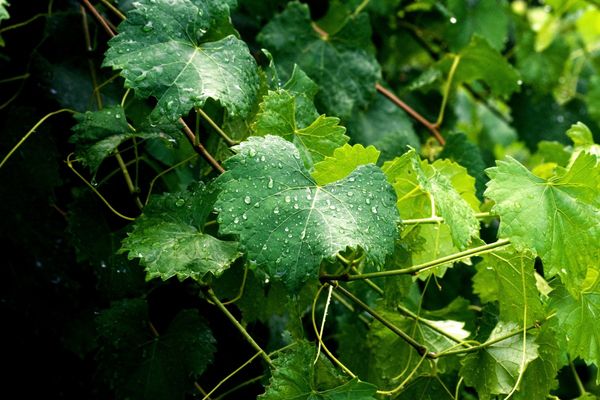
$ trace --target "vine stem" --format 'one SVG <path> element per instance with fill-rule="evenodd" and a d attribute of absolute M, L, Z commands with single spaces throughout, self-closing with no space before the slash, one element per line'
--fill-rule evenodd
<path fill-rule="evenodd" d="M 253 348 L 258 351 L 258 354 L 271 366 L 273 366 L 272 361 L 268 354 L 258 345 L 252 337 L 223 304 L 217 297 L 210 288 L 206 290 L 206 293 L 209 298 L 219 309 L 233 324 L 236 328 L 244 337 Z"/>
<path fill-rule="evenodd" d="M 159 178 L 190 161 L 199 156 L 198 155 L 197 153 L 181 161 L 162 171 L 157 174 L 150 182 L 148 192 L 144 203 L 146 206 L 148 202 L 152 193 L 155 183 Z"/>
<path fill-rule="evenodd" d="M 24 80 L 29 78 L 30 77 L 30 73 L 25 73 L 20 75 L 7 78 L 3 79 L 0 80 L 0 84 L 6 83 L 19 80 Z"/>
<path fill-rule="evenodd" d="M 390 322 L 385 318 L 353 294 L 344 288 L 338 285 L 334 285 L 335 290 L 341 293 L 362 309 L 371 315 L 389 329 L 404 340 L 417 351 L 420 356 L 426 355 L 429 359 L 433 353 L 429 353 L 426 347 L 415 340 L 403 331 Z"/>
<path fill-rule="evenodd" d="M 202 400 L 206 400 L 221 386 L 231 378 L 257 358 L 257 357 L 261 355 L 262 350 L 253 355 L 252 357 L 245 362 L 239 367 L 224 378 L 212 389 L 207 393 L 202 393 L 205 395 Z"/>
<path fill-rule="evenodd" d="M 94 16 L 96 19 L 102 26 L 107 33 L 111 38 L 115 36 L 114 32 L 106 20 L 89 1 L 90 0 L 82 0 L 83 3 Z"/>
<path fill-rule="evenodd" d="M 38 121 L 19 141 L 8 153 L 2 160 L 0 163 L 0 170 L 7 161 L 19 148 L 35 131 L 38 127 L 44 123 L 47 119 L 53 116 L 64 112 L 68 112 L 72 114 L 76 114 L 76 111 L 66 108 L 64 108 L 47 114 Z"/>
<path fill-rule="evenodd" d="M 216 131 L 225 141 L 230 147 L 239 143 L 230 138 L 222 129 L 222 128 L 217 125 L 201 108 L 197 108 L 196 110 Z"/>
<path fill-rule="evenodd" d="M 343 281 L 351 281 L 407 274 L 417 274 L 425 270 L 447 263 L 456 261 L 473 256 L 486 253 L 496 249 L 510 244 L 510 239 L 500 239 L 497 241 L 492 243 L 477 247 L 453 254 L 424 263 L 406 268 L 353 275 L 344 274 L 338 275 L 321 275 L 320 277 L 321 281 L 334 281 L 338 280 Z"/>
<path fill-rule="evenodd" d="M 117 8 L 107 0 L 99 0 L 116 15 L 122 20 L 126 20 L 126 16 Z"/>
<path fill-rule="evenodd" d="M 412 117 L 428 129 L 440 145 L 444 146 L 446 142 L 440 133 L 437 126 L 430 122 L 419 113 L 399 98 L 393 93 L 377 82 L 375 85 L 377 91 L 382 94 L 396 105 L 401 108 Z"/>
<path fill-rule="evenodd" d="M 455 55 L 452 65 L 449 72 L 448 77 L 444 91 L 442 102 L 437 120 L 433 125 L 438 129 L 442 123 L 444 118 L 444 114 L 452 83 L 453 78 L 461 58 L 460 59 L 460 55 Z"/>
<path fill-rule="evenodd" d="M 406 219 L 401 221 L 401 225 L 409 225 L 428 224 L 432 224 L 443 223 L 445 219 L 443 217 L 439 217 L 431 217 L 415 219 Z M 487 218 L 493 216 L 490 212 L 480 212 L 473 215 L 478 219 Z"/>
<path fill-rule="evenodd" d="M 71 159 L 72 153 L 68 155 L 68 156 L 66 161 L 68 168 L 86 184 L 100 199 L 114 214 L 126 220 L 131 221 L 135 221 L 135 218 L 129 217 L 117 211 L 99 191 L 86 179 L 74 168 L 73 163 Z"/>
<path fill-rule="evenodd" d="M 205 160 L 214 168 L 221 173 L 225 172 L 224 168 L 217 162 L 201 143 L 197 140 L 196 136 L 182 118 L 180 118 L 179 121 L 182 125 L 185 133 L 188 138 L 191 142 L 194 147 Z"/>
<path fill-rule="evenodd" d="M 568 359 L 570 368 L 572 373 L 578 389 L 580 393 L 580 396 L 584 396 L 587 392 L 576 370 L 575 366 L 573 362 L 569 357 Z"/>
<path fill-rule="evenodd" d="M 352 14 L 352 17 L 355 17 L 362 12 L 365 7 L 367 7 L 370 1 L 371 0 L 363 0 L 354 11 Z"/>

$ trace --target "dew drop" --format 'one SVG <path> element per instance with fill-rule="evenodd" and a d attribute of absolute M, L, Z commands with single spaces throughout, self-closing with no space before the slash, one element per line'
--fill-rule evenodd
<path fill-rule="evenodd" d="M 239 222 L 239 218 L 237 217 L 235 217 L 234 222 L 236 224 L 240 223 Z"/>
<path fill-rule="evenodd" d="M 378 212 L 376 206 L 373 206 L 371 209 L 371 210 L 373 214 L 377 214 Z"/>
<path fill-rule="evenodd" d="M 274 211 L 273 209 L 274 214 L 279 214 L 280 211 L 278 207 L 275 207 Z"/>
<path fill-rule="evenodd" d="M 245 203 L 249 205 L 250 203 L 251 205 L 251 200 L 250 196 L 245 196 L 244 201 Z"/>
<path fill-rule="evenodd" d="M 451 17 L 449 21 L 450 21 L 451 24 L 455 24 L 457 23 L 457 19 L 455 17 Z"/>
<path fill-rule="evenodd" d="M 142 28 L 143 31 L 145 32 L 149 32 L 153 30 L 153 25 L 152 21 L 148 21 Z"/>
<path fill-rule="evenodd" d="M 371 204 L 371 201 L 368 197 L 365 201 L 367 205 Z"/>
<path fill-rule="evenodd" d="M 185 202 L 185 200 L 180 198 L 181 199 L 177 199 L 175 203 L 176 206 L 179 207 L 183 206 Z"/>
<path fill-rule="evenodd" d="M 269 178 L 269 181 L 267 186 L 270 190 L 271 189 L 273 188 L 273 184 L 274 184 L 273 180 L 270 176 Z"/>

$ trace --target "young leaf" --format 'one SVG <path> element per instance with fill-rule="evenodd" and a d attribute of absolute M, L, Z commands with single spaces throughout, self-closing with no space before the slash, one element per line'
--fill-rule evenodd
<path fill-rule="evenodd" d="M 359 143 L 353 146 L 346 144 L 342 147 L 335 149 L 331 157 L 327 157 L 322 161 L 316 164 L 311 175 L 319 185 L 324 185 L 345 178 L 360 165 L 373 164 L 377 163 L 380 152 L 373 146 L 365 147 Z"/>
<path fill-rule="evenodd" d="M 376 387 L 366 382 L 362 382 L 356 378 L 345 382 L 340 373 L 336 371 L 331 362 L 321 355 L 317 364 L 313 365 L 316 354 L 316 348 L 306 341 L 298 342 L 289 350 L 279 356 L 273 362 L 272 376 L 264 394 L 258 397 L 262 400 L 277 400 L 286 399 L 309 400 L 375 400 Z"/>
<path fill-rule="evenodd" d="M 497 161 L 497 166 L 487 170 L 490 179 L 485 195 L 496 202 L 492 210 L 501 217 L 499 235 L 510 239 L 517 249 L 527 248 L 540 256 L 544 264 L 546 279 L 558 273 L 567 287 L 574 295 L 581 290 L 581 284 L 589 267 L 595 267 L 600 254 L 598 243 L 600 236 L 600 169 L 595 156 L 587 153 L 581 153 L 568 170 L 547 180 L 535 176 L 516 160 L 508 158 L 504 161 Z"/>
<path fill-rule="evenodd" d="M 207 274 L 220 275 L 239 255 L 237 242 L 223 241 L 203 232 L 204 223 L 212 208 L 211 193 L 204 185 L 198 184 L 187 190 L 177 193 L 166 193 L 160 196 L 154 196 L 134 224 L 133 230 L 123 241 L 120 252 L 128 252 L 128 259 L 139 258 L 141 264 L 146 267 L 147 279 L 158 277 L 165 280 L 176 275 L 180 280 L 191 278 L 202 281 Z"/>
<path fill-rule="evenodd" d="M 561 286 L 550 292 L 551 307 L 555 309 L 561 334 L 565 336 L 567 349 L 573 358 L 580 357 L 587 362 L 600 366 L 600 326 L 597 315 L 600 310 L 600 275 L 597 269 L 591 268 L 576 298 Z"/>
<path fill-rule="evenodd" d="M 371 30 L 368 15 L 362 14 L 349 20 L 341 30 L 330 36 L 322 37 L 312 28 L 308 6 L 292 1 L 283 12 L 271 20 L 263 29 L 257 38 L 260 44 L 270 50 L 283 76 L 290 76 L 294 64 L 298 64 L 321 88 L 316 98 L 317 105 L 322 107 L 327 113 L 345 118 L 351 116 L 356 109 L 367 105 L 375 93 L 375 84 L 381 77 L 380 67 L 372 53 L 366 49 L 370 47 Z"/>
<path fill-rule="evenodd" d="M 457 248 L 462 249 L 466 248 L 474 237 L 478 236 L 479 224 L 474 214 L 479 202 L 476 197 L 474 186 L 475 180 L 469 176 L 464 168 L 448 160 L 437 160 L 431 165 L 425 160 L 421 161 L 414 150 L 410 150 L 401 157 L 385 163 L 382 169 L 393 186 L 399 199 L 397 205 L 402 218 L 426 218 L 434 214 L 443 217 L 451 230 L 453 242 Z"/>
<path fill-rule="evenodd" d="M 494 395 L 510 393 L 516 383 L 522 367 L 526 368 L 529 363 L 538 357 L 538 346 L 533 335 L 528 335 L 524 344 L 522 333 L 493 344 L 473 354 L 469 354 L 463 359 L 460 373 L 467 385 L 475 388 L 481 399 L 487 400 L 492 399 Z M 488 340 L 499 338 L 517 329 L 517 324 L 499 322 L 492 332 Z"/>
<path fill-rule="evenodd" d="M 307 96 L 295 94 L 283 89 L 275 91 L 270 91 L 263 99 L 253 127 L 257 135 L 266 135 L 270 134 L 280 136 L 296 145 L 307 167 L 311 167 L 315 163 L 332 154 L 334 150 L 348 141 L 348 137 L 344 135 L 345 128 L 338 125 L 340 119 L 322 115 L 314 119 L 316 111 L 312 102 L 307 102 Z"/>
<path fill-rule="evenodd" d="M 557 342 L 554 331 L 546 323 L 540 330 L 536 338 L 536 342 L 538 346 L 539 357 L 531 362 L 526 370 L 520 385 L 519 391 L 515 393 L 514 398 L 523 400 L 547 398 L 551 390 L 557 386 L 556 376 L 558 371 L 559 363 L 559 355 L 561 351 Z"/>
<path fill-rule="evenodd" d="M 125 79 L 125 85 L 136 90 L 136 95 L 143 97 L 155 96 L 157 104 L 150 117 L 155 120 L 164 119 L 172 121 L 188 113 L 192 107 L 202 107 L 208 98 L 216 99 L 233 115 L 246 115 L 250 110 L 256 98 L 258 87 L 257 66 L 245 43 L 235 37 L 235 31 L 231 25 L 228 4 L 218 0 L 203 1 L 197 0 L 186 0 L 174 2 L 167 0 L 141 0 L 135 3 L 135 8 L 128 13 L 128 17 L 119 27 L 120 33 L 110 41 L 103 65 L 122 70 L 121 74 Z"/>
<path fill-rule="evenodd" d="M 367 259 L 377 265 L 382 265 L 386 256 L 392 252 L 397 231 L 396 224 L 398 219 L 393 190 L 386 181 L 380 169 L 374 165 L 360 166 L 345 179 L 323 186 L 318 185 L 305 169 L 298 151 L 293 144 L 278 136 L 252 137 L 233 149 L 238 153 L 224 163 L 228 171 L 219 178 L 222 190 L 214 207 L 219 211 L 219 221 L 221 232 L 228 234 L 237 234 L 249 258 L 265 268 L 269 275 L 282 280 L 291 291 L 297 291 L 305 281 L 315 277 L 322 260 L 333 256 L 349 247 L 360 247 L 367 253 Z"/>
<path fill-rule="evenodd" d="M 544 311 L 540 299 L 540 294 L 536 286 L 534 275 L 534 257 L 524 253 L 517 253 L 512 247 L 483 255 L 483 259 L 476 267 L 477 273 L 473 278 L 474 291 L 478 294 L 483 302 L 498 301 L 500 308 L 500 319 L 504 321 L 516 322 L 523 326 L 527 326 L 544 317 Z"/>
<path fill-rule="evenodd" d="M 96 173 L 102 161 L 116 150 L 120 144 L 127 140 L 137 137 L 146 139 L 153 138 L 161 138 L 166 139 L 170 138 L 165 134 L 160 132 L 134 132 L 129 127 L 122 107 L 118 106 L 113 106 L 97 111 L 88 111 L 84 113 L 78 113 L 74 115 L 75 119 L 79 122 L 71 128 L 74 134 L 70 137 L 69 141 L 75 144 L 77 157 L 82 163 L 88 166 L 93 173 Z"/>

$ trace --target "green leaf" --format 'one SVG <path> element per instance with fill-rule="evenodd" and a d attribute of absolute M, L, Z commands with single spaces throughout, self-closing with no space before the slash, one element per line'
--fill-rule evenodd
<path fill-rule="evenodd" d="M 512 248 L 507 248 L 483 255 L 483 259 L 476 267 L 477 273 L 473 278 L 473 289 L 480 297 L 483 302 L 499 301 L 500 310 L 500 319 L 504 321 L 516 322 L 523 326 L 528 326 L 544 318 L 544 311 L 534 276 L 534 257 L 525 253 L 518 253 Z"/>
<path fill-rule="evenodd" d="M 550 293 L 551 302 L 550 306 L 556 310 L 560 332 L 566 339 L 566 347 L 572 358 L 579 356 L 588 363 L 600 364 L 600 324 L 597 316 L 600 311 L 600 275 L 597 269 L 590 269 L 577 296 L 573 297 L 564 287 L 560 286 Z"/>
<path fill-rule="evenodd" d="M 404 390 L 400 392 L 399 396 L 394 398 L 396 400 L 450 400 L 455 399 L 454 395 L 450 392 L 446 386 L 437 375 L 433 376 L 422 376 L 417 378 L 410 382 Z"/>
<path fill-rule="evenodd" d="M 316 277 L 321 260 L 331 258 L 348 247 L 360 247 L 366 252 L 368 261 L 381 266 L 387 255 L 393 252 L 397 218 L 394 193 L 379 168 L 373 165 L 360 166 L 351 174 L 343 180 L 320 187 L 310 176 L 301 161 L 300 155 L 294 145 L 277 136 L 250 137 L 250 139 L 233 149 L 238 153 L 224 163 L 228 171 L 219 178 L 222 190 L 215 206 L 219 213 L 218 219 L 222 233 L 239 235 L 241 244 L 250 259 L 263 267 L 271 277 L 282 280 L 290 290 L 297 291 L 305 281 Z"/>
<path fill-rule="evenodd" d="M 454 76 L 453 83 L 457 85 L 461 83 L 471 83 L 477 80 L 482 80 L 488 85 L 493 95 L 500 97 L 507 98 L 514 92 L 519 90 L 519 86 L 518 82 L 520 77 L 517 71 L 505 60 L 503 56 L 484 39 L 474 35 L 468 46 L 467 46 L 459 52 L 460 60 Z M 453 61 L 453 56 L 448 56 L 439 62 L 438 67 L 445 71 L 449 69 Z"/>
<path fill-rule="evenodd" d="M 482 400 L 492 399 L 493 395 L 506 394 L 510 392 L 516 384 L 521 368 L 526 368 L 528 364 L 538 357 L 538 345 L 535 341 L 535 337 L 529 334 L 523 344 L 523 334 L 518 334 L 502 340 L 472 354 L 467 355 L 463 360 L 460 373 L 467 385 L 475 388 Z M 487 341 L 499 338 L 518 329 L 517 324 L 498 322 Z"/>
<path fill-rule="evenodd" d="M 390 160 L 406 151 L 408 145 L 418 150 L 420 146 L 420 141 L 414 130 L 410 117 L 402 110 L 382 95 L 378 93 L 370 104 L 366 110 L 360 110 L 354 113 L 346 123 L 348 134 L 356 143 L 361 143 L 365 145 L 373 145 L 383 153 L 379 159 L 385 161 Z"/>
<path fill-rule="evenodd" d="M 466 168 L 469 175 L 475 178 L 475 185 L 477 197 L 482 200 L 485 184 L 487 181 L 487 177 L 484 172 L 486 166 L 483 160 L 481 152 L 477 145 L 470 141 L 464 133 L 453 133 L 445 137 L 446 143 L 439 157 L 443 159 L 448 159 Z"/>
<path fill-rule="evenodd" d="M 481 0 L 475 1 L 449 0 L 447 7 L 452 16 L 446 30 L 445 34 L 450 46 L 451 50 L 458 51 L 468 44 L 473 35 L 476 34 L 487 40 L 494 49 L 501 51 L 507 38 L 509 24 L 509 20 L 504 3 L 497 0 Z"/>
<path fill-rule="evenodd" d="M 410 150 L 401 157 L 385 163 L 382 169 L 394 187 L 398 198 L 397 206 L 402 219 L 417 218 L 425 218 L 435 215 L 443 217 L 445 222 L 451 229 L 453 242 L 458 249 L 465 249 L 471 242 L 472 238 L 478 237 L 479 224 L 474 214 L 479 202 L 475 196 L 474 179 L 466 173 L 466 169 L 448 160 L 437 160 L 432 164 L 420 159 L 414 150 Z"/>
<path fill-rule="evenodd" d="M 120 398 L 161 400 L 166 399 L 183 399 L 187 390 L 193 388 L 193 378 L 203 373 L 212 360 L 215 349 L 214 345 L 215 341 L 206 323 L 195 310 L 183 310 L 177 314 L 164 334 L 153 337 L 149 322 L 146 301 L 139 299 L 116 301 L 109 309 L 102 312 L 96 319 L 97 329 L 101 346 L 99 354 L 101 372 L 111 383 Z"/>
<path fill-rule="evenodd" d="M 147 279 L 158 277 L 165 280 L 176 275 L 180 280 L 192 278 L 201 282 L 209 273 L 218 277 L 239 255 L 237 242 L 223 241 L 203 232 L 206 219 L 212 208 L 212 192 L 200 184 L 188 190 L 176 193 L 166 193 L 160 196 L 153 196 L 149 204 L 145 207 L 144 212 L 134 223 L 133 231 L 123 241 L 120 252 L 127 252 L 129 259 L 139 258 L 141 264 L 146 267 Z"/>
<path fill-rule="evenodd" d="M 0 0 L 0 24 L 2 20 L 10 19 L 9 18 L 9 14 L 7 8 L 10 4 L 5 0 Z M 2 37 L 0 35 L 0 47 L 4 47 L 5 43 Z"/>
<path fill-rule="evenodd" d="M 594 155 L 600 160 L 600 146 L 594 143 L 593 135 L 589 128 L 582 122 L 578 122 L 572 126 L 566 133 L 573 142 L 575 146 L 575 151 L 572 156 L 570 160 L 575 160 L 578 156 L 581 151 L 585 151 Z"/>
<path fill-rule="evenodd" d="M 346 144 L 344 146 L 336 149 L 331 157 L 327 157 L 322 161 L 316 164 L 311 174 L 314 180 L 320 185 L 325 185 L 344 178 L 361 165 L 372 164 L 376 164 L 380 153 L 374 146 L 363 147 L 360 143 L 353 146 Z"/>
<path fill-rule="evenodd" d="M 168 0 L 142 0 L 135 3 L 135 8 L 128 13 L 128 17 L 119 27 L 120 33 L 110 41 L 103 65 L 121 69 L 127 87 L 135 89 L 136 95 L 144 98 L 152 96 L 157 99 L 157 104 L 150 117 L 155 120 L 163 119 L 174 121 L 194 107 L 202 107 L 208 98 L 216 99 L 233 115 L 247 115 L 256 99 L 258 87 L 258 78 L 256 64 L 245 43 L 234 36 L 235 32 L 229 20 L 229 7 L 225 2 L 217 1 L 183 0 L 175 3 Z"/>
<path fill-rule="evenodd" d="M 78 123 L 72 127 L 73 135 L 69 138 L 70 142 L 75 144 L 77 157 L 84 164 L 95 174 L 104 159 L 111 155 L 118 147 L 122 143 L 133 138 L 141 138 L 145 139 L 154 138 L 161 138 L 167 140 L 174 140 L 162 132 L 134 132 L 129 127 L 122 107 L 118 106 L 113 106 L 97 111 L 88 111 L 84 113 L 77 113 L 74 116 Z"/>
<path fill-rule="evenodd" d="M 280 89 L 276 91 L 270 91 L 263 99 L 253 127 L 257 135 L 276 135 L 282 137 L 296 145 L 307 167 L 311 167 L 315 163 L 332 154 L 335 149 L 348 141 L 348 137 L 344 135 L 345 128 L 338 125 L 340 119 L 333 117 L 319 116 L 315 119 L 316 110 L 312 104 L 305 95 L 294 94 L 284 89 Z"/>
<path fill-rule="evenodd" d="M 281 354 L 273 361 L 272 376 L 264 394 L 257 398 L 264 400 L 279 400 L 286 399 L 309 400 L 375 400 L 376 387 L 368 383 L 359 380 L 355 378 L 345 382 L 340 373 L 336 371 L 330 361 L 321 354 L 317 364 L 313 366 L 316 355 L 316 348 L 307 342 L 302 341 L 296 343 L 291 349 Z"/>
<path fill-rule="evenodd" d="M 515 393 L 514 398 L 526 400 L 547 398 L 551 390 L 556 388 L 558 382 L 556 378 L 558 371 L 559 355 L 561 351 L 557 342 L 554 331 L 545 324 L 540 330 L 536 338 L 536 342 L 538 346 L 538 351 L 539 357 L 531 362 L 526 370 L 520 385 L 519 391 Z"/>
<path fill-rule="evenodd" d="M 597 244 L 600 237 L 600 169 L 595 156 L 582 152 L 568 170 L 547 180 L 535 176 L 516 160 L 508 158 L 504 161 L 497 161 L 497 167 L 486 170 L 491 179 L 485 194 L 496 203 L 491 210 L 501 217 L 499 235 L 510 239 L 518 250 L 528 249 L 540 256 L 544 264 L 545 278 L 558 274 L 572 294 L 577 293 L 589 267 L 595 267 L 600 256 L 600 249 Z"/>
<path fill-rule="evenodd" d="M 369 370 L 369 381 L 388 387 L 395 387 L 414 369 L 420 364 L 420 357 L 411 345 L 378 321 L 372 323 L 367 338 L 367 343 L 370 349 Z M 456 347 L 457 342 L 466 339 L 470 333 L 464 330 L 464 322 L 448 320 L 431 320 L 423 318 L 418 321 L 403 316 L 398 312 L 383 310 L 377 310 L 381 315 L 418 342 L 426 346 L 429 352 L 438 352 Z M 440 360 L 436 368 L 442 372 L 447 369 L 451 369 L 454 361 L 451 356 Z M 417 372 L 426 373 L 434 371 L 433 366 L 427 363 L 421 363 Z M 453 340 L 439 333 L 438 329 L 444 331 L 454 338 Z"/>
<path fill-rule="evenodd" d="M 380 67 L 371 51 L 367 51 L 370 47 L 371 30 L 368 15 L 362 14 L 349 20 L 341 30 L 327 37 L 322 37 L 312 28 L 308 6 L 295 2 L 290 2 L 282 13 L 273 18 L 262 30 L 256 39 L 271 52 L 282 76 L 290 76 L 295 63 L 299 65 L 306 74 L 318 84 L 321 89 L 316 97 L 317 106 L 329 114 L 337 115 L 343 118 L 350 117 L 355 110 L 368 104 L 375 93 L 375 84 L 381 77 Z"/>

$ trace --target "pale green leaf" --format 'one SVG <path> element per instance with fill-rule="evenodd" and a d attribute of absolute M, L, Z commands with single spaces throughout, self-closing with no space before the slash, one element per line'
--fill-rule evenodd
<path fill-rule="evenodd" d="M 437 160 L 432 164 L 420 159 L 413 149 L 402 156 L 384 164 L 382 169 L 394 187 L 398 198 L 397 206 L 402 219 L 419 218 L 426 218 L 434 215 L 443 217 L 445 222 L 450 228 L 455 246 L 460 249 L 466 248 L 471 242 L 473 237 L 478 237 L 479 224 L 474 214 L 479 202 L 475 194 L 474 179 L 466 173 L 466 169 L 448 160 Z"/>
<path fill-rule="evenodd" d="M 534 275 L 534 257 L 525 253 L 518 253 L 512 248 L 506 248 L 483 255 L 483 259 L 476 267 L 477 273 L 473 278 L 473 289 L 480 297 L 483 302 L 499 301 L 500 319 L 504 321 L 516 322 L 523 326 L 528 326 L 544 317 L 544 311 Z"/>
<path fill-rule="evenodd" d="M 600 313 L 600 275 L 597 269 L 590 269 L 577 297 L 573 297 L 564 287 L 560 286 L 550 293 L 551 307 L 556 310 L 556 314 L 561 335 L 565 336 L 567 349 L 572 358 L 579 357 L 589 363 L 600 365 L 600 321 L 598 317 Z"/>
<path fill-rule="evenodd" d="M 493 395 L 508 394 L 516 384 L 521 368 L 526 368 L 529 363 L 538 357 L 538 346 L 533 335 L 528 335 L 524 344 L 522 334 L 517 334 L 506 339 L 499 341 L 472 354 L 467 355 L 463 360 L 460 373 L 467 385 L 475 388 L 482 400 L 494 399 Z M 518 329 L 517 324 L 498 322 L 487 341 L 493 340 L 501 337 Z"/>
<path fill-rule="evenodd" d="M 9 14 L 7 10 L 7 8 L 9 5 L 9 3 L 5 0 L 0 0 L 0 21 L 4 20 L 9 18 Z"/>
<path fill-rule="evenodd" d="M 315 163 L 332 154 L 335 149 L 348 141 L 348 137 L 344 135 L 346 129 L 338 124 L 340 119 L 322 115 L 314 119 L 316 112 L 312 103 L 307 104 L 301 100 L 307 98 L 303 95 L 295 94 L 283 89 L 275 91 L 270 91 L 263 99 L 253 127 L 257 135 L 276 135 L 282 137 L 296 145 L 307 167 L 311 167 Z"/>
<path fill-rule="evenodd" d="M 395 206 L 395 196 L 380 169 L 373 164 L 361 166 L 343 180 L 320 187 L 310 176 L 303 164 L 299 153 L 293 144 L 279 137 L 278 136 L 252 137 L 233 149 L 238 153 L 224 163 L 228 171 L 219 178 L 222 190 L 215 206 L 219 213 L 218 221 L 222 233 L 237 234 L 248 258 L 264 268 L 270 276 L 283 280 L 287 287 L 293 291 L 298 290 L 304 282 L 317 276 L 317 272 L 322 260 L 330 258 L 349 247 L 360 247 L 366 252 L 367 260 L 377 265 L 382 265 L 387 255 L 393 252 L 398 215 Z"/>
<path fill-rule="evenodd" d="M 155 120 L 163 119 L 174 121 L 194 107 L 202 107 L 208 98 L 216 99 L 233 115 L 247 115 L 256 99 L 258 87 L 257 66 L 245 43 L 237 38 L 229 18 L 229 6 L 223 1 L 182 0 L 175 2 L 168 0 L 139 0 L 128 14 L 128 18 L 119 27 L 119 34 L 109 42 L 109 46 L 103 65 L 122 70 L 121 74 L 125 79 L 125 86 L 135 89 L 138 97 L 155 97 L 158 103 L 150 116 Z"/>
<path fill-rule="evenodd" d="M 535 176 L 516 160 L 508 158 L 504 161 L 497 161 L 497 167 L 486 170 L 491 178 L 485 195 L 496 202 L 491 211 L 500 216 L 499 235 L 510 239 L 517 249 L 529 249 L 542 258 L 546 279 L 558 273 L 567 287 L 573 294 L 577 293 L 589 267 L 595 267 L 600 256 L 600 248 L 598 244 L 600 237 L 600 170 L 595 156 L 582 152 L 568 170 L 547 180 Z"/>
<path fill-rule="evenodd" d="M 123 109 L 119 106 L 113 106 L 97 111 L 88 111 L 84 113 L 77 113 L 74 116 L 78 123 L 72 127 L 73 134 L 68 141 L 75 144 L 76 148 L 75 152 L 78 159 L 89 168 L 95 174 L 103 160 L 112 154 L 118 147 L 122 143 L 133 138 L 140 138 L 144 139 L 155 138 L 160 138 L 166 140 L 175 140 L 161 131 L 151 132 L 135 132 L 129 128 Z"/>
<path fill-rule="evenodd" d="M 191 278 L 201 281 L 209 274 L 216 276 L 222 273 L 239 255 L 237 242 L 223 241 L 203 232 L 204 223 L 212 208 L 211 193 L 202 185 L 195 185 L 189 190 L 176 193 L 167 193 L 160 196 L 154 196 L 134 224 L 133 231 L 123 240 L 121 252 L 127 252 L 129 259 L 139 258 L 141 264 L 146 267 L 147 279 L 158 277 L 165 280 L 176 275 L 180 280 Z"/>
<path fill-rule="evenodd" d="M 286 399 L 305 400 L 375 400 L 376 387 L 368 383 L 360 381 L 356 378 L 346 381 L 340 372 L 336 371 L 330 361 L 321 354 L 318 362 L 315 366 L 316 348 L 307 342 L 302 341 L 295 343 L 293 347 L 280 355 L 273 361 L 272 376 L 264 394 L 257 398 L 264 400 L 282 400 Z"/>
<path fill-rule="evenodd" d="M 315 181 L 320 185 L 325 185 L 336 181 L 346 177 L 360 165 L 372 164 L 376 164 L 380 153 L 374 146 L 363 147 L 360 143 L 353 146 L 346 144 L 334 150 L 333 155 L 316 164 L 311 174 Z"/>
<path fill-rule="evenodd" d="M 526 400 L 547 398 L 551 390 L 555 388 L 558 383 L 556 377 L 558 371 L 559 355 L 561 351 L 557 342 L 554 331 L 546 323 L 540 330 L 535 340 L 538 345 L 538 351 L 539 357 L 532 361 L 526 370 L 518 390 L 514 395 L 514 399 L 521 399 Z"/>
<path fill-rule="evenodd" d="M 318 84 L 321 89 L 316 97 L 317 105 L 329 114 L 346 118 L 359 108 L 367 105 L 375 93 L 375 84 L 381 77 L 380 67 L 374 55 L 366 49 L 370 46 L 371 30 L 368 15 L 362 14 L 350 19 L 341 30 L 325 38 L 320 36 L 312 27 L 308 6 L 292 1 L 282 13 L 273 18 L 263 29 L 258 36 L 258 42 L 272 53 L 277 66 L 283 76 L 289 76 L 295 64 L 299 65 L 306 74 Z"/>

